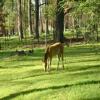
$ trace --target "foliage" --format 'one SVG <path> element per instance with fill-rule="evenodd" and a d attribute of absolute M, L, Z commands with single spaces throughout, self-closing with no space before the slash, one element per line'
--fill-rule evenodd
<path fill-rule="evenodd" d="M 79 33 L 82 28 L 84 28 L 87 30 L 85 31 L 90 31 L 91 34 L 93 34 L 92 37 L 97 38 L 98 38 L 98 29 L 100 25 L 99 22 L 100 24 L 100 8 L 99 10 L 100 5 L 100 1 L 98 0 L 76 0 L 78 1 L 74 0 L 76 1 L 72 0 L 67 0 L 69 1 L 64 0 L 64 5 L 63 5 L 66 11 L 67 8 L 73 7 L 72 8 L 68 14 L 71 16 L 73 16 L 74 20 L 74 24 L 76 31 L 80 31 L 75 33 Z M 76 27 L 77 25 L 79 28 L 79 29 Z"/>
<path fill-rule="evenodd" d="M 12 30 L 10 29 L 14 28 L 15 24 L 16 24 L 15 19 L 16 19 L 16 15 L 17 11 L 16 13 L 16 7 L 13 5 L 17 4 L 15 2 L 11 2 L 11 0 L 7 0 L 4 2 L 3 11 L 5 14 L 6 15 L 5 20 L 5 25 L 7 30 Z"/>
<path fill-rule="evenodd" d="M 4 4 L 4 0 L 0 0 L 0 9 Z"/>

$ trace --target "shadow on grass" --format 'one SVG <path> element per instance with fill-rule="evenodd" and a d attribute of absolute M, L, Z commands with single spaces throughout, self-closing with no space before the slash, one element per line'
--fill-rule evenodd
<path fill-rule="evenodd" d="M 79 47 L 81 46 L 77 47 L 79 46 L 75 47 L 65 48 L 64 52 L 65 50 L 65 55 L 68 56 L 82 56 L 87 55 L 96 54 L 96 52 L 98 52 L 98 55 L 100 51 L 100 47 L 97 48 L 99 48 L 98 51 L 94 49 L 96 48 L 94 48 L 91 46 L 92 47 L 88 46 L 83 46 Z"/>
<path fill-rule="evenodd" d="M 15 56 L 15 51 L 1 51 L 0 54 L 0 59 L 1 59 L 13 56 L 14 54 Z"/>
<path fill-rule="evenodd" d="M 46 72 L 42 69 L 34 69 L 26 73 L 29 73 L 28 76 L 25 76 L 21 78 L 17 78 L 20 79 L 24 79 L 32 77 L 37 77 L 51 75 L 55 75 L 59 74 L 63 73 L 61 74 L 72 75 L 82 75 L 93 74 L 97 73 L 95 74 L 100 73 L 100 70 L 99 69 L 97 70 L 92 69 L 94 70 L 91 69 L 94 68 L 98 68 L 96 67 L 100 68 L 100 65 L 95 65 L 97 66 L 90 66 L 88 67 L 87 65 L 87 68 L 79 69 L 70 69 L 72 70 L 65 68 L 67 69 L 62 70 L 64 69 L 61 69 L 57 70 L 56 68 L 52 68 L 50 72 Z M 17 80 L 15 79 L 13 79 L 13 80 Z M 11 80 L 12 80 L 12 79 L 11 79 Z"/>
<path fill-rule="evenodd" d="M 32 89 L 25 91 L 23 91 L 16 93 L 11 94 L 0 99 L 1 100 L 9 100 L 21 95 L 25 95 L 30 93 L 37 92 L 45 91 L 50 89 L 55 90 L 65 88 L 76 86 L 80 85 L 84 85 L 95 84 L 100 84 L 100 80 L 93 80 L 89 81 L 85 81 L 73 84 L 68 84 L 57 86 L 53 86 L 44 88 L 40 88 Z M 94 97 L 94 99 L 90 98 L 85 100 L 96 100 Z M 100 99 L 100 98 L 99 96 L 97 100 L 99 99 Z"/>
<path fill-rule="evenodd" d="M 81 70 L 86 71 L 87 70 L 100 68 L 100 64 L 96 65 L 89 65 L 81 66 L 78 68 L 73 68 L 75 67 L 69 68 L 64 69 L 67 71 L 83 71 Z"/>
<path fill-rule="evenodd" d="M 65 48 L 64 52 L 65 50 L 64 55 L 67 56 L 82 56 L 83 55 L 84 57 L 84 53 L 86 55 L 94 54 L 94 48 L 93 50 L 89 47 L 74 47 L 66 48 L 65 46 Z M 42 58 L 44 54 L 45 50 L 43 49 L 36 49 L 35 48 L 34 53 L 27 55 L 29 54 L 24 55 L 26 56 L 40 58 Z M 4 58 L 9 57 L 15 55 L 16 55 L 16 51 L 12 51 L 8 50 L 10 51 L 1 51 L 0 54 L 0 58 Z M 38 60 L 37 58 L 36 60 Z M 26 52 L 27 52 L 27 51 L 26 50 Z"/>
<path fill-rule="evenodd" d="M 32 64 L 28 64 L 24 65 L 25 64 L 21 65 L 15 65 L 8 67 L 10 66 L 6 67 L 8 66 L 4 67 L 6 66 L 0 66 L 0 69 L 12 69 L 19 68 L 28 67 L 32 67 L 36 65 Z"/>
<path fill-rule="evenodd" d="M 0 66 L 0 69 L 4 69 L 4 67 Z"/>
<path fill-rule="evenodd" d="M 95 97 L 91 98 L 81 99 L 82 100 L 100 100 L 100 97 Z"/>
<path fill-rule="evenodd" d="M 81 59 L 74 61 L 67 61 L 66 65 L 67 64 L 79 63 L 84 62 L 82 63 L 86 62 L 85 63 L 96 61 L 100 61 L 100 58 L 97 58 L 93 59 Z M 67 60 L 67 59 L 66 58 L 66 60 Z"/>
<path fill-rule="evenodd" d="M 4 58 L 13 56 L 17 55 L 16 51 L 1 51 L 0 54 L 0 58 Z M 25 55 L 19 55 L 19 57 L 27 56 L 32 57 L 30 56 L 36 57 L 40 57 L 44 54 L 41 52 L 35 52 L 38 54 L 33 53 L 29 54 L 26 53 Z M 26 52 L 27 52 L 27 51 L 26 50 Z"/>

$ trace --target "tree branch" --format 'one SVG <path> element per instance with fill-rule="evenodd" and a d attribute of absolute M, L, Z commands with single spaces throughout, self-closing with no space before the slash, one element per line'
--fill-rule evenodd
<path fill-rule="evenodd" d="M 41 3 L 43 4 L 39 4 L 39 6 L 45 5 L 47 3 Z"/>
<path fill-rule="evenodd" d="M 70 12 L 72 9 L 73 11 L 73 7 L 70 7 L 66 9 L 64 13 L 64 16 Z"/>

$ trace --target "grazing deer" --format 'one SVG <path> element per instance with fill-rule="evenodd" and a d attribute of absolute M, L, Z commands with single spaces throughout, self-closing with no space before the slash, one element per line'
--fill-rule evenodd
<path fill-rule="evenodd" d="M 58 42 L 54 44 L 47 47 L 46 51 L 44 55 L 44 61 L 45 67 L 45 71 L 50 71 L 51 64 L 52 60 L 52 57 L 56 55 L 58 56 L 58 63 L 57 70 L 59 66 L 60 57 L 62 61 L 62 66 L 64 70 L 63 56 L 63 50 L 64 48 L 62 43 Z"/>

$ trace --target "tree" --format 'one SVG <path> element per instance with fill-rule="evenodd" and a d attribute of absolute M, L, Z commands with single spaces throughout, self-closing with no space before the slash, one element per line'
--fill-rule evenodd
<path fill-rule="evenodd" d="M 36 39 L 38 39 L 39 42 L 39 0 L 35 0 L 35 33 L 36 37 L 35 35 Z"/>
<path fill-rule="evenodd" d="M 56 28 L 55 33 L 55 37 L 56 41 L 64 42 L 64 33 L 63 35 L 64 27 L 64 9 L 61 5 L 61 1 L 64 1 L 62 0 L 57 0 L 57 6 L 56 15 L 55 28 Z"/>
<path fill-rule="evenodd" d="M 17 7 L 18 5 L 18 30 L 19 36 L 22 41 L 23 37 L 24 39 L 23 34 L 22 21 L 22 13 L 21 0 L 18 0 Z"/>
<path fill-rule="evenodd" d="M 46 34 L 49 34 L 48 23 L 48 7 L 47 9 L 48 4 L 48 0 L 45 0 L 45 6 L 46 18 Z"/>
<path fill-rule="evenodd" d="M 0 35 L 1 37 L 4 33 L 5 29 L 4 23 L 4 19 L 3 8 L 2 10 L 4 3 L 4 2 L 5 1 L 1 0 L 0 5 Z"/>
<path fill-rule="evenodd" d="M 3 8 L 3 12 L 6 16 L 4 18 L 5 20 L 4 24 L 7 34 L 12 35 L 10 34 L 14 31 L 11 31 L 15 28 L 14 27 L 15 13 L 16 12 L 12 9 L 14 9 L 14 5 L 13 0 L 8 0 L 4 2 Z"/>
<path fill-rule="evenodd" d="M 32 33 L 32 24 L 31 11 L 31 0 L 28 0 L 28 13 L 29 25 L 29 32 L 31 36 Z"/>
<path fill-rule="evenodd" d="M 86 30 L 86 31 L 90 31 L 85 33 L 91 33 L 89 35 L 91 36 L 94 41 L 95 37 L 98 42 L 99 37 L 98 39 L 99 34 L 98 36 L 98 30 L 100 19 L 100 8 L 99 10 L 100 4 L 100 0 L 81 0 L 81 2 L 77 1 L 74 6 L 75 6 L 75 9 L 73 11 L 77 16 L 78 18 L 80 15 L 84 15 L 85 17 L 82 21 L 82 17 L 78 19 L 80 20 L 81 20 L 81 21 L 83 24 Z"/>

